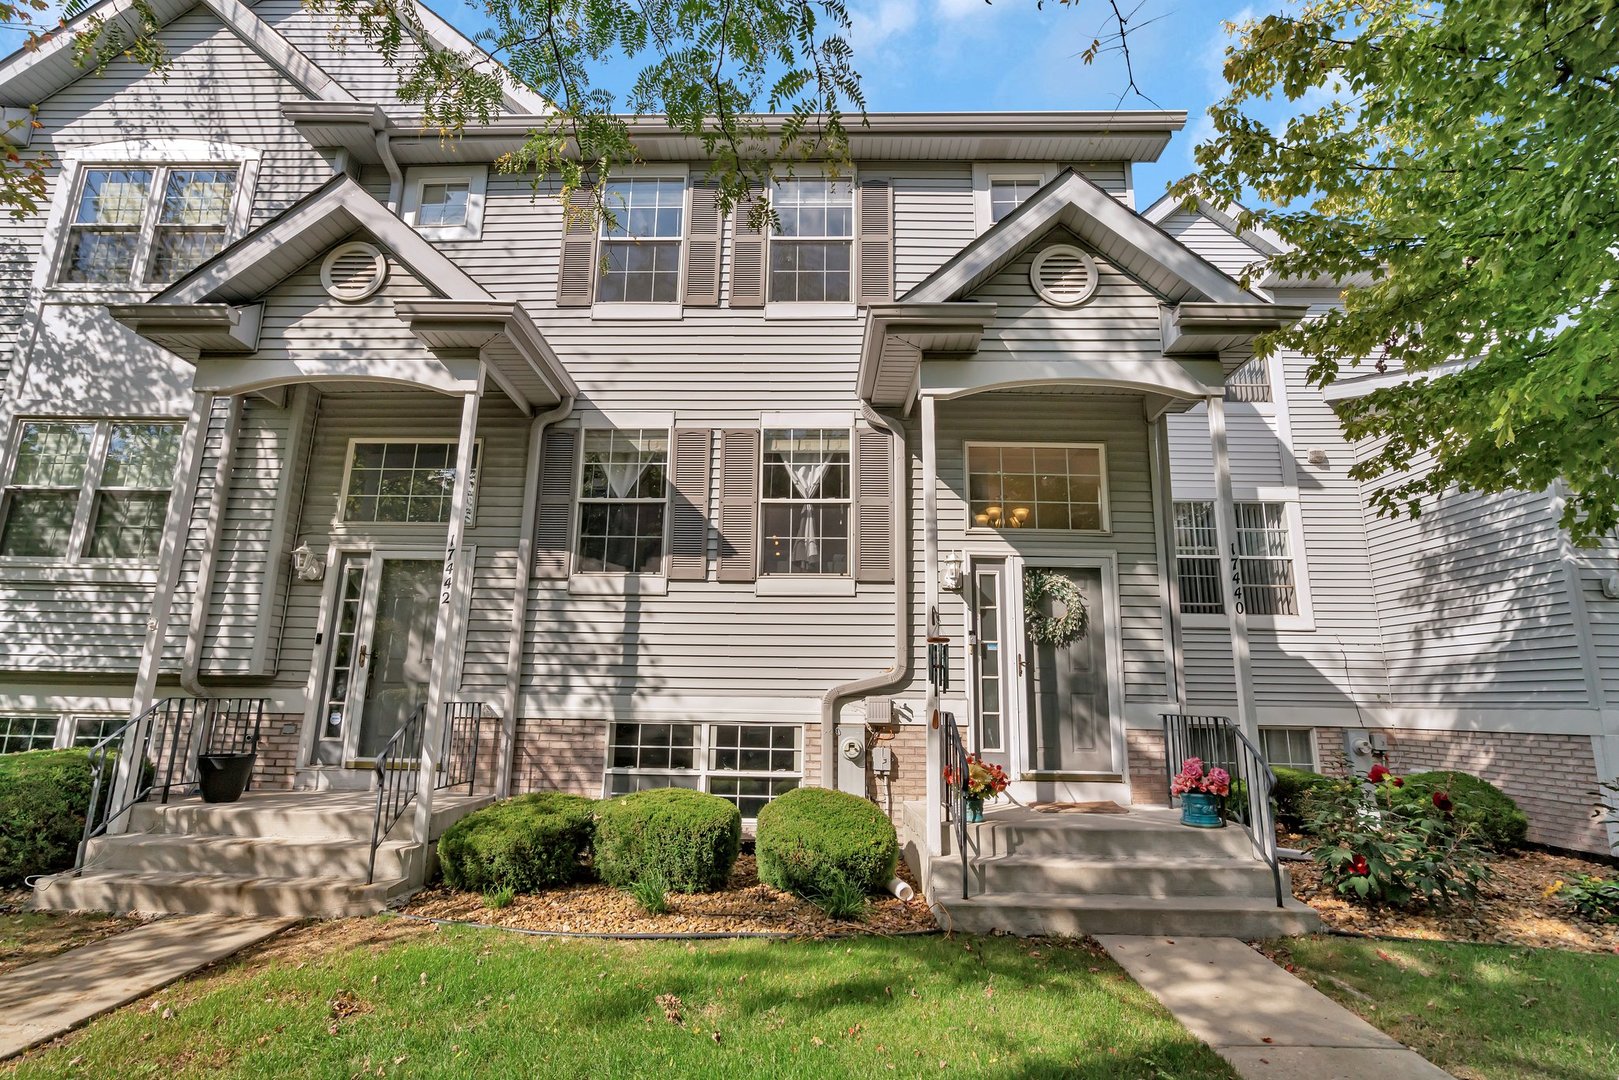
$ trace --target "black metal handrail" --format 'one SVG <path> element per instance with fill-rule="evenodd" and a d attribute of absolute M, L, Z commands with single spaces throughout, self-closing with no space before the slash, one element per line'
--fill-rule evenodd
<path fill-rule="evenodd" d="M 199 783 L 197 759 L 203 755 L 254 752 L 259 743 L 267 698 L 164 698 L 101 739 L 87 750 L 92 770 L 91 794 L 74 869 L 82 871 L 89 841 L 102 834 L 120 817 L 156 792 L 166 804 L 172 791 L 192 789 Z M 124 754 L 131 754 L 138 763 L 126 798 L 117 802 L 113 784 L 117 760 Z"/>
<path fill-rule="evenodd" d="M 1236 822 L 1247 831 L 1262 859 L 1271 868 L 1277 907 L 1284 907 L 1283 890 L 1272 800 L 1277 778 L 1262 753 L 1228 717 L 1216 715 L 1195 715 L 1166 713 L 1161 715 L 1164 722 L 1166 776 L 1170 782 L 1169 805 L 1177 805 L 1172 780 L 1189 757 L 1201 758 L 1206 768 L 1219 767 L 1245 786 L 1247 798 L 1233 807 Z"/>
<path fill-rule="evenodd" d="M 962 874 L 962 899 L 969 899 L 969 863 L 967 847 L 966 808 L 966 797 L 969 768 L 968 753 L 954 714 L 947 711 L 940 714 L 945 786 L 943 812 L 945 820 L 954 824 Z"/>
<path fill-rule="evenodd" d="M 367 883 L 374 882 L 376 855 L 381 844 L 415 800 L 418 791 L 426 709 L 425 704 L 418 706 L 390 738 L 376 758 L 374 767 L 377 775 L 375 811 L 368 863 Z M 468 795 L 474 791 L 483 716 L 482 702 L 446 702 L 443 708 L 445 722 L 434 779 L 435 791 L 465 784 Z"/>

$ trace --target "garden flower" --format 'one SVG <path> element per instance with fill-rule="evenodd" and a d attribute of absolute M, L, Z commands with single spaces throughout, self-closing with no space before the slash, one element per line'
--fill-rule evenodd
<path fill-rule="evenodd" d="M 1369 874 L 1369 863 L 1364 855 L 1356 854 L 1352 864 L 1353 875 L 1358 876 L 1365 876 Z"/>
<path fill-rule="evenodd" d="M 1394 787 L 1399 788 L 1403 787 L 1405 782 L 1402 777 L 1395 776 L 1391 778 L 1390 782 Z"/>
<path fill-rule="evenodd" d="M 1228 795 L 1230 790 L 1230 776 L 1223 768 L 1215 767 L 1207 775 L 1205 782 L 1205 790 L 1209 793 L 1222 796 Z"/>
<path fill-rule="evenodd" d="M 1433 805 L 1442 812 L 1449 814 L 1453 809 L 1453 804 L 1447 790 L 1435 790 L 1431 796 Z"/>
<path fill-rule="evenodd" d="M 1380 782 L 1390 775 L 1390 771 L 1385 765 L 1378 763 L 1373 766 L 1370 770 L 1367 777 L 1368 781 L 1375 784 Z"/>

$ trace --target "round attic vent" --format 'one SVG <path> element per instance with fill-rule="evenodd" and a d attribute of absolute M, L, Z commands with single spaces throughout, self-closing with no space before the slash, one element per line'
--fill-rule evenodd
<path fill-rule="evenodd" d="M 1031 269 L 1031 284 L 1039 296 L 1047 302 L 1057 307 L 1073 307 L 1083 304 L 1094 295 L 1098 282 L 1098 273 L 1095 261 L 1087 252 L 1070 245 L 1053 245 L 1042 250 L 1034 260 Z"/>
<path fill-rule="evenodd" d="M 387 275 L 387 260 L 374 245 L 364 242 L 351 242 L 340 245 L 329 252 L 321 265 L 321 281 L 327 292 L 336 299 L 350 303 L 364 300 L 375 294 L 384 283 Z"/>

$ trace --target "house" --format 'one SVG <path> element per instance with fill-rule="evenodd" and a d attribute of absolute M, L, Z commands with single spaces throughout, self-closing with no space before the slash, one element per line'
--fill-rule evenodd
<path fill-rule="evenodd" d="M 1336 302 L 1329 282 L 1239 282 L 1275 239 L 1243 232 L 1218 208 L 1138 207 L 1131 166 L 1155 159 L 1184 124 L 1184 113 L 884 114 L 852 132 L 852 171 L 787 170 L 769 191 L 779 229 L 722 214 L 698 144 L 647 120 L 633 124 L 644 162 L 614 175 L 614 222 L 564 214 L 554 181 L 496 169 L 545 104 L 514 92 L 500 118 L 450 142 L 419 129 L 383 67 L 294 0 L 155 0 L 171 62 L 162 78 L 129 61 L 78 69 L 64 38 L 0 62 L 0 105 L 39 105 L 39 127 L 8 136 L 54 158 L 48 211 L 5 227 L 0 362 L 0 750 L 107 740 L 148 750 L 162 799 L 125 754 L 107 766 L 112 810 L 83 875 L 41 883 L 42 904 L 209 905 L 209 895 L 268 910 L 334 882 L 317 911 L 365 910 L 421 879 L 438 829 L 492 796 L 556 787 L 600 796 L 677 783 L 733 799 L 745 817 L 800 783 L 869 794 L 900 823 L 920 864 L 954 852 L 942 766 L 957 743 L 1009 766 L 1019 801 L 1164 801 L 1166 715 L 1217 715 L 1275 762 L 1326 769 L 1452 765 L 1480 770 L 1525 802 L 1540 841 L 1598 851 L 1585 792 L 1619 766 L 1619 715 L 1603 705 L 1619 671 L 1613 551 L 1575 552 L 1555 528 L 1556 494 L 1449 498 L 1418 522 L 1370 519 L 1328 397 L 1305 383 L 1303 358 L 1251 359 L 1252 339 Z M 1256 928 L 1303 925 L 1245 839 L 1211 846 L 1208 893 L 1239 893 Z M 249 800 L 213 809 L 176 797 L 219 738 L 258 750 Z M 1085 634 L 1029 643 L 1024 582 L 1032 576 L 1089 616 Z M 1169 857 L 1186 841 L 1144 819 L 1108 842 Z M 102 18 L 136 18 L 125 0 L 103 0 Z M 461 40 L 428 12 L 429 34 Z"/>

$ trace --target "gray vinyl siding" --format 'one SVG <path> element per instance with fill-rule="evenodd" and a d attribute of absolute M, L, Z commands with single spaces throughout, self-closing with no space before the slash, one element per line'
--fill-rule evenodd
<path fill-rule="evenodd" d="M 287 39 L 292 45 L 320 67 L 330 77 L 361 101 L 379 103 L 390 116 L 420 115 L 420 108 L 400 103 L 397 92 L 399 70 L 415 62 L 421 54 L 418 45 L 408 40 L 401 43 L 397 68 L 388 66 L 356 25 L 341 23 L 331 11 L 311 11 L 298 0 L 261 0 L 252 7 L 255 14 Z"/>
<path fill-rule="evenodd" d="M 110 583 L 74 575 L 52 575 L 53 580 L 22 580 L 18 574 L 0 582 L 0 610 L 7 614 L 0 622 L 0 671 L 40 673 L 62 671 L 133 674 L 140 654 L 156 569 L 137 572 L 133 583 Z"/>
<path fill-rule="evenodd" d="M 1177 210 L 1159 224 L 1165 232 L 1198 253 L 1221 270 L 1235 278 L 1249 265 L 1263 257 L 1246 243 L 1200 213 Z"/>

